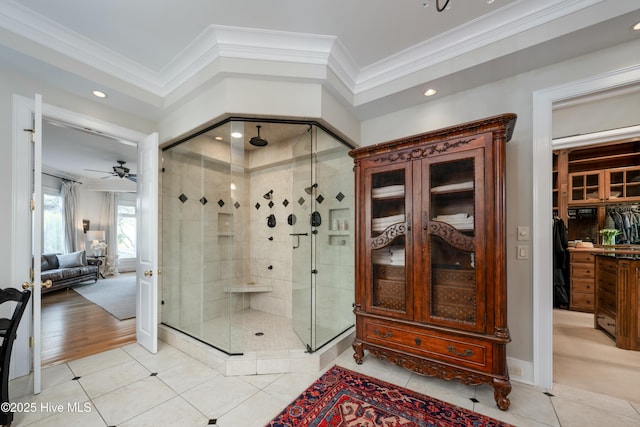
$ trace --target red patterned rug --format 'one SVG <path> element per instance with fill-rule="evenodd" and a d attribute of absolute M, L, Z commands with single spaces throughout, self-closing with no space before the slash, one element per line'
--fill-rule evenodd
<path fill-rule="evenodd" d="M 266 426 L 281 427 L 461 427 L 510 427 L 510 425 L 502 422 L 412 391 L 335 365 L 306 390 Z"/>

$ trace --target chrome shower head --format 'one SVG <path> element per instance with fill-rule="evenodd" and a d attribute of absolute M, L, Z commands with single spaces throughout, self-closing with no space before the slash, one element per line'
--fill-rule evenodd
<path fill-rule="evenodd" d="M 312 194 L 313 188 L 317 188 L 318 184 L 316 183 L 315 182 L 312 186 L 308 187 L 305 188 L 305 192 L 310 195 Z"/>
<path fill-rule="evenodd" d="M 263 197 L 267 200 L 271 200 L 273 192 L 273 190 L 270 190 L 270 191 L 264 194 Z"/>

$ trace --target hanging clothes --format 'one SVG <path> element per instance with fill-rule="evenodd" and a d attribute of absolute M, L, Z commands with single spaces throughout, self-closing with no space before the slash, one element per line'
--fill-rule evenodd
<path fill-rule="evenodd" d="M 563 220 L 559 218 L 555 218 L 553 222 L 553 286 L 554 308 L 569 308 L 569 263 L 568 240 L 568 232 Z"/>

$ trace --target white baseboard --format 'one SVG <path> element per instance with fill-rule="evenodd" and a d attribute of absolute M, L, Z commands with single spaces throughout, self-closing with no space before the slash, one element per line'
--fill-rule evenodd
<path fill-rule="evenodd" d="M 509 375 L 510 379 L 519 382 L 527 384 L 534 385 L 533 363 L 528 361 L 507 357 L 507 363 L 509 371 Z"/>

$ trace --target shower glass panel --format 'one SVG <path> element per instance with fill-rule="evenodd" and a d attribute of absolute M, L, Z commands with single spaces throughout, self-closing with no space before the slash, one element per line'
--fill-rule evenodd
<path fill-rule="evenodd" d="M 161 322 L 229 354 L 241 354 L 248 351 L 303 350 L 314 351 L 354 324 L 352 312 L 354 267 L 353 240 L 353 172 L 347 146 L 314 124 L 305 122 L 285 123 L 274 121 L 228 120 L 163 149 L 161 259 L 163 264 Z"/>
<path fill-rule="evenodd" d="M 291 223 L 292 271 L 292 328 L 307 349 L 313 349 L 312 319 L 313 315 L 312 292 L 312 247 L 312 229 L 316 229 L 311 225 L 315 190 L 312 173 L 313 151 L 313 129 L 310 125 L 306 138 L 300 138 L 293 147 L 292 176 L 292 190 L 293 198 Z"/>
<path fill-rule="evenodd" d="M 323 222 L 316 228 L 317 234 L 313 234 L 314 246 L 314 268 L 316 272 L 313 276 L 315 295 L 312 328 L 315 332 L 313 349 L 316 350 L 354 324 L 352 305 L 354 301 L 354 243 L 353 239 L 354 213 L 353 205 L 354 197 L 354 189 L 353 166 L 348 155 L 348 148 L 320 128 L 316 128 L 315 137 L 314 161 L 312 167 L 317 184 L 314 195 L 314 211 L 320 214 Z"/>

